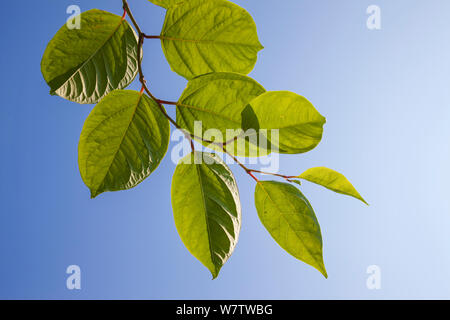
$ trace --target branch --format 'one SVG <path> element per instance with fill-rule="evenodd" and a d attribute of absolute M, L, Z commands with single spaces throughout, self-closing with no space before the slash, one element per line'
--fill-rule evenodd
<path fill-rule="evenodd" d="M 232 158 L 239 166 L 245 170 L 247 174 L 249 174 L 258 184 L 259 180 L 252 174 L 252 170 L 249 169 L 237 159 L 234 155 L 227 151 L 225 144 L 223 147 L 223 151 L 227 154 L 232 157 Z"/>
<path fill-rule="evenodd" d="M 297 177 L 265 172 L 248 168 L 237 159 L 234 155 L 227 151 L 226 146 L 232 142 L 236 141 L 241 135 L 239 135 L 229 140 L 222 143 L 206 140 L 191 133 L 180 127 L 180 126 L 173 118 L 168 115 L 162 104 L 178 106 L 177 102 L 167 101 L 158 99 L 152 94 L 147 86 L 142 66 L 142 51 L 144 39 L 160 39 L 160 36 L 155 36 L 147 35 L 142 32 L 129 7 L 127 0 L 122 0 L 124 12 L 123 19 L 128 15 L 139 36 L 137 53 L 139 80 L 142 86 L 141 93 L 145 91 L 157 104 L 163 115 L 179 130 L 183 132 L 190 141 L 192 151 L 195 151 L 193 141 L 194 139 L 219 147 L 227 154 L 248 174 L 258 183 L 260 181 L 252 174 L 255 173 L 271 175 L 283 178 L 290 182 L 292 182 L 289 179 Z"/>

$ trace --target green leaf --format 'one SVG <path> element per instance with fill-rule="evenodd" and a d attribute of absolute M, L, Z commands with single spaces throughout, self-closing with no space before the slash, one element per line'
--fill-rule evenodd
<path fill-rule="evenodd" d="M 164 8 L 168 8 L 185 1 L 190 1 L 188 0 L 148 0 L 151 2 L 154 4 L 155 4 Z"/>
<path fill-rule="evenodd" d="M 168 148 L 170 129 L 168 120 L 163 116 L 156 102 L 145 95 L 135 91 L 125 90 L 115 90 L 103 99 L 93 110 L 85 122 L 81 135 L 79 145 L 79 166 L 82 179 L 90 189 L 93 198 L 103 192 L 129 189 L 140 183 L 156 169 L 164 156 Z"/>
<path fill-rule="evenodd" d="M 190 0 L 168 9 L 163 28 L 160 36 L 164 53 L 173 71 L 188 79 L 211 72 L 235 72 L 247 74 L 253 69 L 257 59 L 257 53 L 263 48 L 258 39 L 255 23 L 249 13 L 242 8 L 230 2 L 222 0 Z"/>
<path fill-rule="evenodd" d="M 49 43 L 42 58 L 41 69 L 44 79 L 51 88 L 50 92 L 68 100 L 84 104 L 89 103 L 97 103 L 112 90 L 125 88 L 133 81 L 137 74 L 138 70 L 137 52 L 138 44 L 137 36 L 128 23 L 119 16 L 101 10 L 93 9 L 81 14 L 81 28 L 70 30 L 65 24 Z"/>
<path fill-rule="evenodd" d="M 324 167 L 317 167 L 309 169 L 300 175 L 298 178 L 303 179 L 322 186 L 335 192 L 353 197 L 360 200 L 368 205 L 368 204 L 344 175 L 331 169 Z"/>
<path fill-rule="evenodd" d="M 322 239 L 320 227 L 314 212 L 309 202 L 299 190 L 290 184 L 271 181 L 259 181 L 256 187 L 255 196 L 255 203 L 259 217 L 265 227 L 277 243 L 285 250 L 296 258 L 312 266 L 322 273 L 327 279 L 327 273 L 323 262 Z"/>
<path fill-rule="evenodd" d="M 220 270 L 231 255 L 237 243 L 241 225 L 241 209 L 238 190 L 233 174 L 225 164 L 214 154 L 195 152 L 182 159 L 178 165 L 173 176 L 171 197 L 176 227 L 183 242 L 189 251 L 205 266 L 209 269 L 215 279 L 218 275 Z"/>
<path fill-rule="evenodd" d="M 256 156 L 267 155 L 267 149 L 262 146 L 257 147 L 258 143 L 257 139 L 244 139 L 242 127 L 241 129 L 242 119 L 241 114 L 252 99 L 264 93 L 265 89 L 258 83 L 254 80 L 246 76 L 234 73 L 212 73 L 195 78 L 190 81 L 177 104 L 177 121 L 182 128 L 200 137 L 205 131 L 214 129 L 218 132 L 212 137 L 205 136 L 204 138 L 208 140 L 212 139 L 216 142 L 221 143 L 231 140 L 236 137 L 242 137 L 229 146 L 229 151 L 237 155 L 251 155 Z M 195 121 L 201 121 L 201 127 L 195 131 Z M 216 151 L 223 151 L 215 146 L 208 146 Z M 209 145 L 205 142 L 205 146 Z"/>
<path fill-rule="evenodd" d="M 258 130 L 267 130 L 267 135 L 272 144 L 279 149 L 279 153 L 293 154 L 302 153 L 309 151 L 316 147 L 322 139 L 323 129 L 326 120 L 313 106 L 307 99 L 294 93 L 286 91 L 278 91 L 274 92 L 268 92 L 257 97 L 249 103 L 253 111 L 243 115 L 243 127 Z M 278 130 L 280 135 L 276 138 L 270 130 Z"/>

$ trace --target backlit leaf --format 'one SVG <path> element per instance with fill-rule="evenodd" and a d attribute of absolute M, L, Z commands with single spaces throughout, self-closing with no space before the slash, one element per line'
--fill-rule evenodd
<path fill-rule="evenodd" d="M 241 114 L 251 100 L 265 92 L 264 88 L 254 80 L 246 76 L 234 73 L 212 73 L 195 78 L 190 81 L 177 104 L 177 121 L 182 128 L 199 136 L 205 134 L 204 138 L 222 143 L 233 139 L 238 136 L 242 137 L 243 130 L 241 130 L 242 120 Z M 238 155 L 248 155 L 259 156 L 268 154 L 263 146 L 255 147 L 259 143 L 255 140 L 240 138 L 229 146 L 229 151 Z M 199 123 L 196 131 L 195 121 L 201 121 L 201 127 Z M 223 150 L 208 146 L 218 151 Z M 245 143 L 248 141 L 256 141 L 253 143 Z M 211 136 L 207 135 L 211 132 Z"/>
<path fill-rule="evenodd" d="M 115 90 L 103 99 L 92 111 L 85 123 L 81 134 L 79 146 L 79 166 L 82 178 L 91 191 L 91 196 L 95 197 L 103 192 L 129 189 L 140 183 L 156 169 L 167 151 L 169 141 L 170 129 L 168 120 L 163 116 L 156 102 L 145 95 L 135 91 L 123 90 Z"/>
<path fill-rule="evenodd" d="M 222 0 L 189 0 L 168 9 L 163 28 L 160 36 L 164 53 L 173 71 L 188 79 L 211 72 L 235 72 L 247 74 L 253 69 L 257 59 L 257 53 L 263 48 L 258 39 L 255 23 L 249 13 L 242 8 L 228 1 Z"/>
<path fill-rule="evenodd" d="M 322 239 L 320 227 L 314 212 L 309 202 L 297 188 L 289 184 L 272 181 L 261 181 L 257 183 L 255 194 L 255 203 L 259 217 L 265 227 L 277 243 L 286 251 L 298 259 L 312 266 L 318 270 L 327 278 L 327 273 L 323 262 Z"/>
<path fill-rule="evenodd" d="M 182 159 L 175 170 L 172 183 L 172 204 L 176 227 L 183 242 L 189 251 L 204 265 L 209 269 L 215 279 L 218 275 L 220 270 L 231 255 L 237 243 L 241 225 L 241 209 L 238 190 L 233 174 L 225 164 L 214 154 L 195 152 Z"/>
<path fill-rule="evenodd" d="M 303 153 L 311 150 L 317 146 L 322 139 L 323 129 L 326 120 L 313 106 L 307 99 L 294 93 L 286 91 L 279 91 L 275 92 L 268 92 L 257 97 L 250 102 L 252 110 L 250 117 L 243 113 L 243 127 L 268 130 L 268 138 L 274 146 L 278 147 L 278 153 L 292 154 Z M 272 130 L 278 130 L 279 134 L 275 140 Z"/>
<path fill-rule="evenodd" d="M 318 167 L 309 169 L 303 173 L 297 178 L 300 178 L 309 181 L 327 188 L 335 192 L 353 197 L 360 200 L 368 205 L 368 204 L 362 197 L 354 187 L 345 176 L 340 173 L 325 167 Z"/>
<path fill-rule="evenodd" d="M 101 10 L 93 9 L 81 14 L 81 28 L 70 30 L 65 24 L 49 43 L 42 58 L 41 69 L 44 78 L 51 89 L 51 94 L 55 94 L 74 102 L 83 103 L 97 103 L 112 90 L 125 88 L 133 81 L 137 74 L 138 70 L 137 53 L 138 41 L 135 33 L 128 23 L 119 16 Z"/>

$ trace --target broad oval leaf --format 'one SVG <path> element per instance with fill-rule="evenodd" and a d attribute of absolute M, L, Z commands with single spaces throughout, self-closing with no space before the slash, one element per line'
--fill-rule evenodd
<path fill-rule="evenodd" d="M 190 0 L 168 9 L 160 37 L 164 53 L 173 71 L 188 79 L 204 74 L 214 72 L 235 72 L 247 74 L 253 69 L 257 59 L 257 53 L 263 48 L 258 39 L 255 23 L 249 13 L 242 8 L 230 2 L 223 0 Z"/>
<path fill-rule="evenodd" d="M 292 154 L 303 153 L 311 150 L 319 144 L 322 138 L 324 125 L 326 120 L 314 107 L 306 98 L 291 92 L 285 91 L 272 91 L 259 96 L 250 102 L 252 112 L 250 117 L 243 113 L 243 126 L 257 130 L 267 130 L 267 135 L 273 146 L 277 147 L 279 153 Z M 275 136 L 272 130 L 278 130 L 278 136 Z"/>
<path fill-rule="evenodd" d="M 119 16 L 101 10 L 93 9 L 81 14 L 81 28 L 71 30 L 65 25 L 61 28 L 47 46 L 41 62 L 41 69 L 44 79 L 50 87 L 50 92 L 68 100 L 84 104 L 98 102 L 112 90 L 125 88 L 133 81 L 137 74 L 138 70 L 137 52 L 138 44 L 137 36 L 128 23 Z"/>
<path fill-rule="evenodd" d="M 233 174 L 225 164 L 214 154 L 195 152 L 182 159 L 178 165 L 173 176 L 171 196 L 176 227 L 183 242 L 189 251 L 205 266 L 209 269 L 215 279 L 218 275 L 220 270 L 231 255 L 237 243 L 241 225 L 241 209 L 238 190 Z"/>
<path fill-rule="evenodd" d="M 90 189 L 92 198 L 104 192 L 130 189 L 140 183 L 156 169 L 164 156 L 168 148 L 170 132 L 169 122 L 162 114 L 156 102 L 145 95 L 135 91 L 125 90 L 114 90 L 107 96 L 94 108 L 84 124 L 79 143 L 79 166 L 82 179 Z"/>
<path fill-rule="evenodd" d="M 368 204 L 349 181 L 345 176 L 340 173 L 328 168 L 324 167 L 318 167 L 309 169 L 297 177 L 303 179 L 322 186 L 326 188 L 335 192 L 353 197 L 363 202 L 368 205 Z"/>
<path fill-rule="evenodd" d="M 261 181 L 257 183 L 255 194 L 255 203 L 259 217 L 265 227 L 277 243 L 285 250 L 296 258 L 312 266 L 322 273 L 327 279 L 327 273 L 323 262 L 322 239 L 320 227 L 314 212 L 309 202 L 299 190 L 290 184 L 271 181 Z"/>
<path fill-rule="evenodd" d="M 234 73 L 212 73 L 195 78 L 190 81 L 179 100 L 177 104 L 177 121 L 182 128 L 198 136 L 203 136 L 204 139 L 220 143 L 232 140 L 236 137 L 241 137 L 228 146 L 229 151 L 240 156 L 262 156 L 268 153 L 264 145 L 258 143 L 256 136 L 246 136 L 241 127 L 242 123 L 242 114 L 249 102 L 256 97 L 264 93 L 265 89 L 258 83 L 249 77 Z M 212 145 L 203 144 L 217 151 L 223 151 Z"/>
<path fill-rule="evenodd" d="M 185 1 L 190 1 L 188 0 L 148 0 L 151 2 L 154 4 L 155 4 L 164 8 L 168 8 Z"/>

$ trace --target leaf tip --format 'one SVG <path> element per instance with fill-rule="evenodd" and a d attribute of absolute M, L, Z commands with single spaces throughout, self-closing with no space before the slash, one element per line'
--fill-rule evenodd
<path fill-rule="evenodd" d="M 218 270 L 210 270 L 212 276 L 212 280 L 214 280 L 218 278 L 219 274 L 220 271 Z"/>
<path fill-rule="evenodd" d="M 323 261 L 321 264 L 316 267 L 316 269 L 326 278 L 324 279 L 328 279 L 328 275 L 324 264 Z"/>
<path fill-rule="evenodd" d="M 353 197 L 363 202 L 365 205 L 370 206 L 370 205 L 359 193 L 355 190 L 357 194 L 357 196 Z"/>
<path fill-rule="evenodd" d="M 91 189 L 90 192 L 90 197 L 91 199 L 95 199 L 101 192 L 98 192 L 98 190 L 95 190 Z"/>

